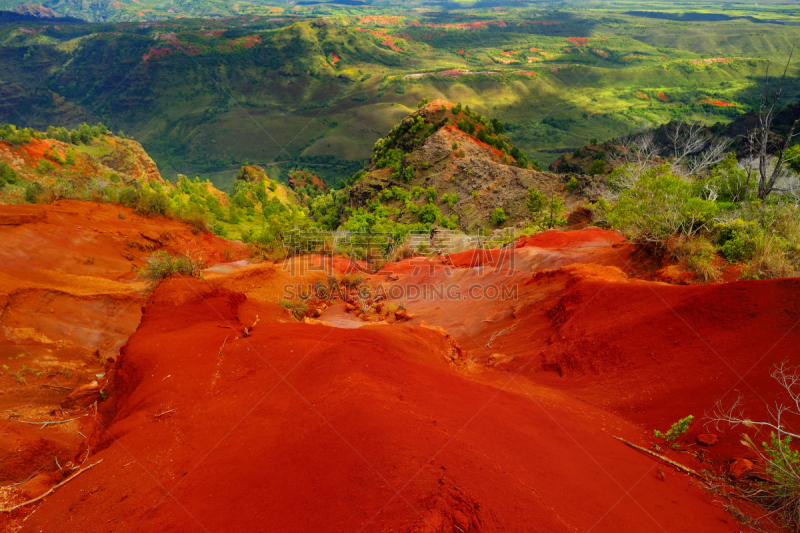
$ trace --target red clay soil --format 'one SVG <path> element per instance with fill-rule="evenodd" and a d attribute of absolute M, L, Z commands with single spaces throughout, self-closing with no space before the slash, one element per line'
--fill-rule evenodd
<path fill-rule="evenodd" d="M 464 298 L 403 297 L 411 322 L 353 328 L 299 323 L 277 303 L 285 283 L 308 283 L 325 276 L 267 263 L 206 273 L 203 280 L 176 277 L 160 285 L 143 306 L 128 269 L 159 247 L 177 251 L 195 244 L 214 264 L 232 243 L 209 236 L 196 236 L 178 222 L 142 218 L 115 206 L 63 202 L 49 206 L 0 207 L 0 239 L 13 244 L 0 250 L 0 300 L 0 356 L 13 358 L 14 371 L 30 360 L 68 362 L 77 374 L 70 388 L 95 378 L 108 384 L 98 409 L 57 409 L 63 390 L 39 387 L 63 375 L 34 377 L 23 387 L 4 374 L 2 404 L 27 408 L 0 426 L 0 478 L 4 484 L 24 481 L 45 463 L 39 474 L 17 487 L 0 490 L 0 504 L 8 506 L 42 494 L 75 465 L 95 466 L 34 505 L 0 516 L 0 528 L 25 531 L 396 531 L 400 532 L 533 531 L 677 531 L 734 532 L 743 527 L 689 477 L 611 438 L 615 435 L 649 448 L 653 432 L 691 413 L 699 422 L 717 399 L 745 395 L 746 407 L 757 416 L 778 392 L 767 371 L 783 358 L 796 362 L 800 336 L 800 280 L 748 281 L 717 285 L 671 285 L 650 280 L 661 265 L 617 234 L 595 228 L 570 232 L 549 231 L 521 241 L 511 255 L 465 252 L 448 258 L 410 259 L 385 267 L 394 277 L 368 276 L 375 289 L 443 284 L 477 296 Z M 669 452 L 672 458 L 693 468 L 724 471 L 728 461 L 745 453 L 735 430 L 724 434 L 703 465 L 688 454 Z M 103 346 L 125 342 L 117 362 L 105 364 L 90 349 L 94 336 L 120 321 Z M 20 420 L 65 420 L 83 415 L 79 420 L 43 429 Z M 347 321 L 339 305 L 327 312 L 335 324 Z M 514 291 L 510 298 L 491 297 L 491 286 Z M 333 270 L 339 274 L 352 265 L 336 256 Z M 22 346 L 30 353 L 21 359 L 11 353 Z M 704 431 L 695 423 L 687 439 Z"/>
<path fill-rule="evenodd" d="M 223 258 L 226 248 L 236 257 L 245 253 L 243 247 L 210 235 L 194 235 L 186 224 L 173 220 L 139 217 L 129 208 L 85 202 L 63 201 L 48 205 L 0 205 L 0 361 L 0 407 L 4 420 L 0 428 L 0 484 L 14 484 L 36 475 L 22 487 L 0 490 L 0 505 L 4 506 L 15 491 L 35 496 L 51 487 L 60 471 L 56 461 L 63 466 L 77 454 L 84 440 L 77 431 L 86 434 L 84 410 L 61 410 L 61 403 L 70 392 L 97 379 L 98 373 L 108 378 L 107 358 L 115 356 L 140 323 L 144 283 L 134 281 L 133 267 L 142 267 L 153 251 L 163 248 L 177 253 L 193 250 L 211 264 Z M 18 421 L 68 421 L 73 415 L 81 418 L 77 421 L 42 427 Z"/>
<path fill-rule="evenodd" d="M 692 413 L 696 420 L 684 442 L 692 442 L 697 433 L 705 433 L 703 416 L 719 399 L 729 406 L 741 392 L 750 416 L 765 417 L 765 407 L 779 398 L 779 388 L 769 375 L 773 365 L 785 360 L 796 363 L 800 336 L 800 280 L 742 281 L 727 284 L 676 286 L 636 278 L 651 278 L 656 265 L 612 233 L 594 228 L 575 232 L 547 232 L 535 236 L 516 249 L 513 272 L 509 275 L 510 254 L 466 252 L 452 256 L 454 267 L 447 267 L 441 259 L 427 262 L 414 274 L 415 259 L 384 267 L 400 275 L 397 284 L 428 286 L 428 292 L 405 303 L 417 323 L 423 321 L 446 328 L 472 357 L 506 372 L 523 373 L 539 384 L 564 390 L 583 400 L 650 428 L 663 428 Z M 715 455 L 728 458 L 746 451 L 739 443 L 742 427 L 724 434 Z M 481 287 L 468 300 L 437 298 L 430 286 L 458 287 L 460 294 L 468 294 L 469 287 Z M 516 288 L 515 297 L 503 299 L 485 291 L 488 286 Z"/>
<path fill-rule="evenodd" d="M 132 266 L 141 268 L 153 251 L 164 248 L 174 253 L 197 252 L 207 265 L 223 261 L 226 248 L 237 258 L 245 254 L 245 246 L 235 244 L 208 233 L 194 234 L 184 222 L 158 217 L 149 218 L 135 214 L 132 209 L 117 205 L 67 200 L 44 205 L 0 205 L 0 233 L 4 246 L 0 248 L 0 269 L 45 269 L 77 275 L 87 275 L 117 280 L 133 280 Z"/>
<path fill-rule="evenodd" d="M 286 315 L 280 307 L 246 301 L 245 297 L 193 279 L 174 279 L 159 287 L 146 306 L 141 325 L 125 347 L 117 368 L 116 389 L 91 440 L 94 452 L 86 464 L 99 464 L 43 501 L 20 531 L 50 530 L 57 523 L 60 531 L 455 531 L 684 531 L 689 523 L 698 531 L 738 531 L 738 526 L 684 475 L 666 471 L 666 483 L 657 476 L 658 464 L 610 437 L 641 438 L 639 427 L 568 396 L 527 382 L 505 380 L 504 387 L 475 381 L 473 367 L 445 335 L 436 329 L 402 326 L 366 326 L 355 330 L 303 324 L 275 324 Z M 260 320 L 246 339 L 241 326 L 251 326 L 257 314 Z"/>

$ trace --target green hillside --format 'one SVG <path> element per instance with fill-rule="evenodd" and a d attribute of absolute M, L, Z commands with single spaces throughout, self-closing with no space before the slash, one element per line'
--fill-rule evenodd
<path fill-rule="evenodd" d="M 744 18 L 693 21 L 626 15 L 632 4 L 605 4 L 581 11 L 505 7 L 501 10 L 476 7 L 444 12 L 431 7 L 315 5 L 296 6 L 290 15 L 202 19 L 176 18 L 145 22 L 82 23 L 23 22 L 0 24 L 0 121 L 41 128 L 54 124 L 102 123 L 141 142 L 167 179 L 182 174 L 211 179 L 218 187 L 229 189 L 240 166 L 250 163 L 263 166 L 272 178 L 285 180 L 294 165 L 311 169 L 330 184 L 339 185 L 362 166 L 377 139 L 411 111 L 423 97 L 459 102 L 504 122 L 508 136 L 524 151 L 546 166 L 562 152 L 674 119 L 728 122 L 753 108 L 767 61 L 782 63 L 800 34 L 789 10 L 773 8 L 769 15 L 785 24 L 765 23 Z M 798 92 L 797 68 L 791 67 L 787 96 Z M 65 16 L 71 4 L 52 2 L 45 4 Z M 194 9 L 213 9 L 214 2 L 191 3 Z M 273 9 L 267 3 L 237 5 Z"/>

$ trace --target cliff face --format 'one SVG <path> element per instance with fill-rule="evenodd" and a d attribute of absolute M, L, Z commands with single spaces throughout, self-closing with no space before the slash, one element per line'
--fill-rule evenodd
<path fill-rule="evenodd" d="M 486 127 L 478 122 L 472 134 L 461 130 L 468 115 L 453 112 L 453 104 L 438 99 L 409 116 L 382 142 L 389 142 L 392 150 L 403 150 L 399 168 L 382 168 L 385 150 L 373 157 L 366 175 L 354 183 L 350 190 L 350 207 L 364 207 L 384 190 L 396 187 L 411 190 L 419 186 L 427 191 L 431 186 L 437 193 L 437 202 L 445 216 L 458 215 L 458 228 L 468 231 L 494 226 L 491 218 L 495 208 L 502 208 L 507 218 L 505 225 L 517 225 L 530 216 L 525 206 L 529 190 L 535 188 L 547 193 L 565 197 L 568 204 L 581 203 L 602 190 L 602 179 L 576 175 L 579 186 L 571 192 L 564 187 L 573 176 L 542 172 L 522 167 L 516 158 L 477 138 L 489 136 L 479 132 Z M 397 221 L 414 222 L 414 214 L 403 209 L 405 203 L 395 200 L 388 203 L 388 207 L 401 210 Z M 449 203 L 442 202 L 443 195 L 455 195 L 457 201 Z M 495 139 L 505 137 L 497 134 L 487 140 L 501 146 Z M 427 195 L 414 200 L 421 204 L 428 202 Z"/>
<path fill-rule="evenodd" d="M 156 181 L 163 181 L 155 162 L 138 142 L 127 139 L 122 139 L 107 135 L 104 140 L 110 150 L 96 158 L 100 163 L 120 174 L 130 178 L 145 182 Z"/>

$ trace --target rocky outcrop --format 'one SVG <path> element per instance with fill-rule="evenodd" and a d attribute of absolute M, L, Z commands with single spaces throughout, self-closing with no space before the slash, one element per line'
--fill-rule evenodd
<path fill-rule="evenodd" d="M 382 142 L 391 142 L 394 150 L 402 150 L 401 173 L 395 168 L 379 168 L 378 157 L 373 158 L 371 170 L 353 184 L 349 191 L 349 207 L 366 207 L 381 191 L 397 187 L 408 191 L 420 186 L 427 192 L 413 200 L 419 209 L 428 202 L 427 191 L 432 187 L 436 193 L 435 204 L 446 217 L 458 216 L 458 228 L 467 231 L 498 227 L 491 219 L 495 209 L 502 208 L 506 217 L 505 226 L 522 224 L 531 216 L 526 206 L 529 190 L 536 188 L 548 194 L 556 194 L 565 198 L 568 206 L 579 205 L 605 188 L 603 177 L 560 175 L 524 168 L 509 154 L 477 138 L 481 127 L 480 121 L 473 135 L 461 130 L 457 125 L 466 115 L 452 113 L 452 104 L 437 99 L 407 118 Z M 401 211 L 397 221 L 407 223 L 416 222 L 414 212 L 408 212 L 405 200 L 383 198 L 382 202 L 389 207 Z M 578 186 L 567 190 L 566 185 L 574 176 Z M 453 194 L 457 201 L 447 203 Z M 425 130 L 433 131 L 425 136 Z"/>
<path fill-rule="evenodd" d="M 123 177 L 143 182 L 158 181 L 163 181 L 159 171 L 155 163 L 138 142 L 131 140 L 107 136 L 105 140 L 111 149 L 97 157 L 97 161 Z"/>

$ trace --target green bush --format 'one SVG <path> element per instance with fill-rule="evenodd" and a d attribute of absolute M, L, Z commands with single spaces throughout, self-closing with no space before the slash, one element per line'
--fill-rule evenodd
<path fill-rule="evenodd" d="M 427 203 L 420 210 L 419 214 L 421 222 L 428 224 L 432 224 L 441 218 L 441 212 L 438 207 L 431 203 Z"/>
<path fill-rule="evenodd" d="M 555 194 L 549 197 L 538 189 L 529 189 L 526 205 L 532 216 L 532 220 L 536 224 L 547 228 L 551 228 L 562 225 L 567 221 L 562 216 L 565 209 L 565 205 L 563 199 Z"/>
<path fill-rule="evenodd" d="M 602 174 L 605 174 L 606 170 L 606 165 L 607 165 L 605 160 L 593 160 L 593 161 L 587 170 L 587 174 L 591 176 Z"/>
<path fill-rule="evenodd" d="M 685 259 L 689 268 L 696 274 L 701 281 L 705 283 L 717 281 L 720 276 L 720 271 L 714 264 L 716 257 L 715 249 L 712 243 L 704 237 L 696 237 L 692 239 L 681 239 L 677 244 L 674 251 L 674 255 L 679 259 Z"/>
<path fill-rule="evenodd" d="M 44 191 L 43 186 L 37 182 L 30 182 L 25 185 L 24 195 L 26 202 L 31 203 L 36 203 L 39 197 Z"/>
<path fill-rule="evenodd" d="M 665 433 L 655 429 L 654 433 L 656 437 L 664 439 L 667 443 L 671 444 L 678 440 L 681 436 L 687 432 L 689 425 L 693 419 L 693 415 L 690 415 L 671 425 L 671 428 Z"/>
<path fill-rule="evenodd" d="M 148 260 L 148 264 L 137 273 L 140 279 L 148 280 L 153 286 L 173 275 L 192 275 L 199 271 L 200 265 L 196 263 L 186 256 L 174 256 L 165 250 L 159 250 L 152 255 Z"/>
<path fill-rule="evenodd" d="M 755 252 L 755 241 L 754 237 L 760 231 L 757 224 L 738 219 L 728 222 L 715 224 L 711 230 L 716 236 L 716 242 L 719 248 L 720 253 L 731 263 L 737 263 L 750 260 L 753 256 Z"/>
<path fill-rule="evenodd" d="M 429 186 L 426 191 L 428 200 L 429 203 L 433 203 L 437 200 L 438 194 L 436 190 L 433 186 Z"/>
<path fill-rule="evenodd" d="M 577 178 L 573 176 L 570 179 L 565 186 L 566 190 L 570 192 L 573 192 L 578 188 L 579 184 Z"/>
<path fill-rule="evenodd" d="M 672 236 L 678 234 L 690 236 L 704 228 L 718 212 L 719 206 L 713 202 L 693 196 L 693 188 L 690 182 L 673 174 L 667 164 L 650 170 L 643 174 L 633 186 L 624 190 L 619 196 L 617 203 L 607 215 L 608 221 L 632 239 L 650 241 L 664 244 Z"/>
<path fill-rule="evenodd" d="M 147 216 L 170 216 L 170 206 L 169 201 L 166 195 L 155 192 L 144 191 L 140 196 L 135 208 L 136 213 Z"/>
<path fill-rule="evenodd" d="M 491 219 L 494 225 L 500 225 L 507 221 L 507 217 L 502 207 L 498 207 L 493 210 Z"/>
<path fill-rule="evenodd" d="M 15 184 L 17 181 L 17 173 L 9 164 L 4 161 L 0 161 L 0 189 L 7 184 Z"/>
<path fill-rule="evenodd" d="M 54 163 L 45 158 L 41 158 L 38 163 L 37 168 L 37 172 L 42 175 L 51 172 L 56 168 Z"/>

